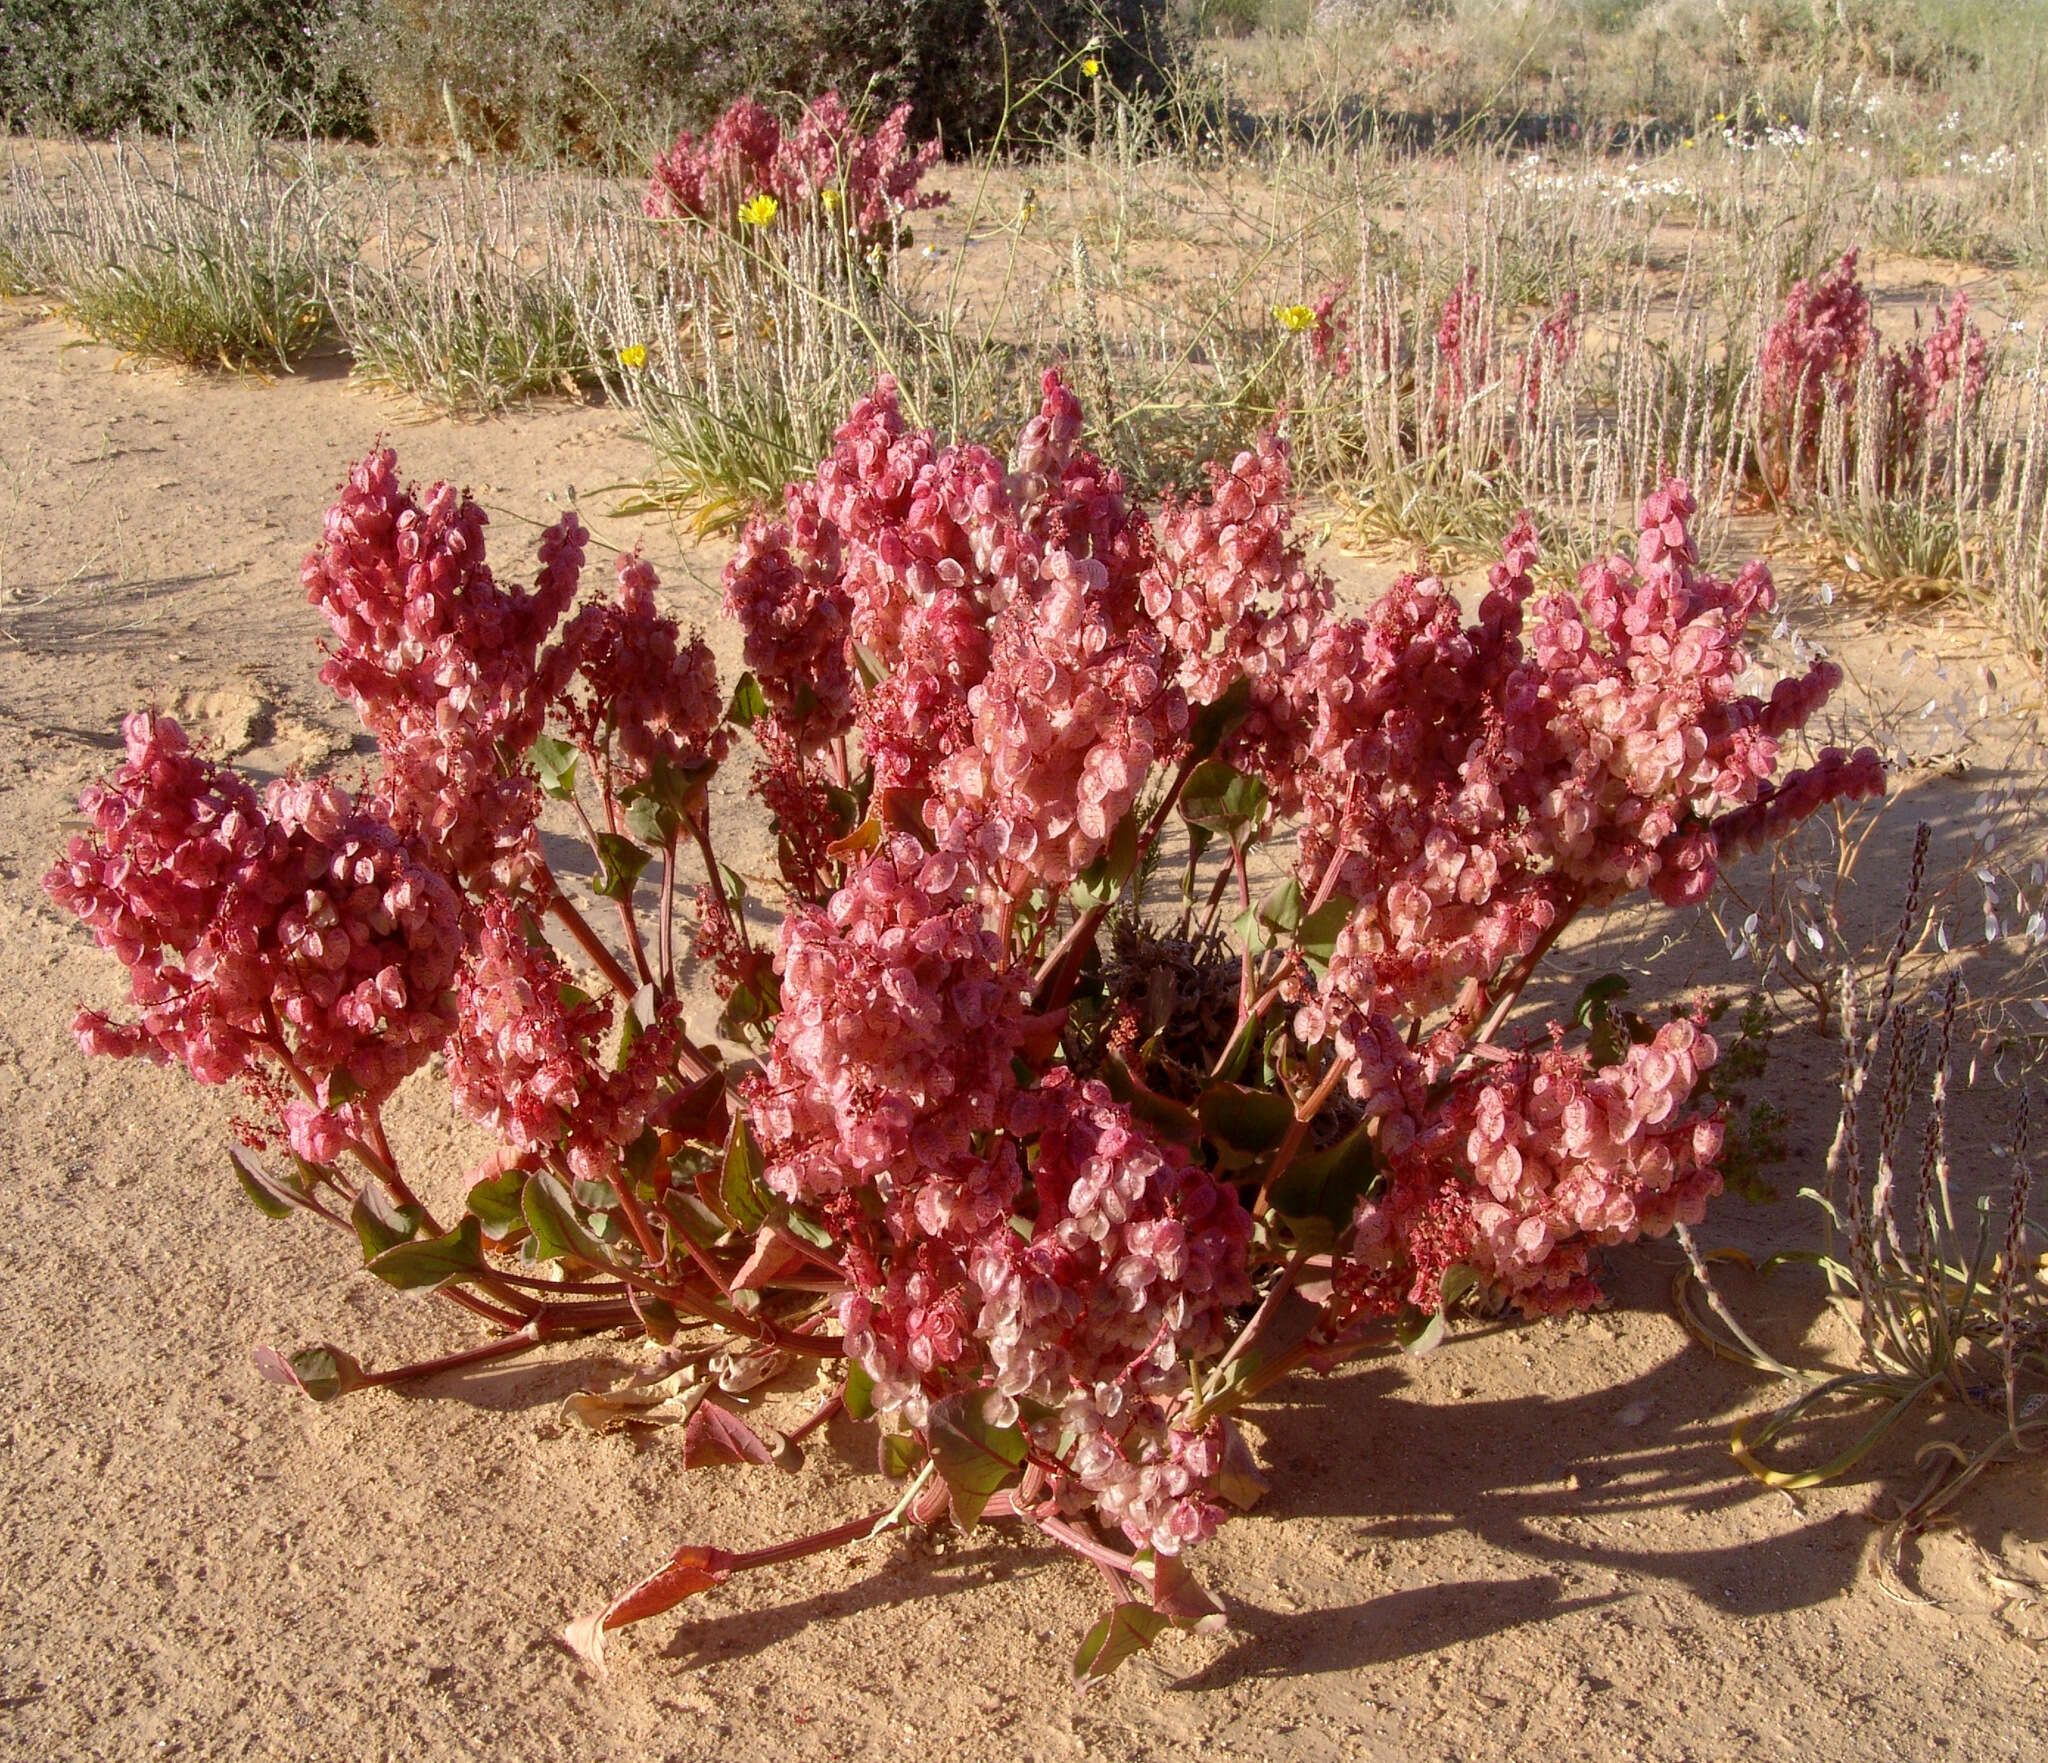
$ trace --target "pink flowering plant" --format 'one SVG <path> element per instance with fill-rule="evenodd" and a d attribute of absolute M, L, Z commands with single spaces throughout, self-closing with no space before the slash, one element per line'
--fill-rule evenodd
<path fill-rule="evenodd" d="M 908 240 L 907 215 L 945 204 L 947 195 L 918 188 L 942 151 L 936 139 L 913 146 L 908 137 L 909 104 L 896 106 L 871 134 L 863 131 L 835 91 L 809 101 L 791 128 L 755 100 L 739 99 L 700 137 L 684 130 L 669 150 L 656 156 L 642 202 L 650 219 L 698 222 L 730 235 L 779 227 L 817 230 L 849 241 L 855 256 L 894 249 Z"/>
<path fill-rule="evenodd" d="M 1830 415 L 1846 427 L 1846 464 L 1862 461 L 1881 494 L 1897 495 L 1916 468 L 1925 472 L 1929 451 L 1945 427 L 1974 412 L 1982 399 L 1989 371 L 1989 343 L 1971 322 L 1968 297 L 1960 291 L 1936 306 L 1929 335 L 1885 347 L 1872 319 L 1870 298 L 1858 278 L 1858 252 L 1850 251 L 1827 275 L 1795 283 L 1778 316 L 1766 329 L 1759 353 L 1755 455 L 1765 489 L 1780 498 L 1814 487 Z"/>
<path fill-rule="evenodd" d="M 1473 616 L 1434 575 L 1406 576 L 1361 615 L 1344 615 L 1292 529 L 1287 443 L 1271 436 L 1151 514 L 1081 444 L 1081 407 L 1053 372 L 1010 458 L 910 429 L 885 382 L 847 418 L 830 457 L 746 532 L 724 580 L 748 671 L 727 691 L 704 643 L 661 612 L 649 565 L 626 555 L 609 591 L 583 593 L 586 536 L 572 514 L 544 534 L 532 586 L 500 584 L 486 560 L 483 513 L 444 485 L 416 497 L 381 451 L 355 469 L 303 577 L 333 631 L 323 678 L 359 709 L 382 758 L 359 790 L 290 778 L 260 794 L 155 714 L 129 719 L 126 761 L 80 803 L 86 823 L 45 883 L 128 971 L 131 1011 L 78 1017 L 88 1051 L 171 1062 L 243 1096 L 235 1170 L 259 1207 L 321 1219 L 391 1286 L 440 1292 L 492 1335 L 429 1364 L 370 1371 L 339 1346 L 257 1354 L 263 1373 L 323 1401 L 602 1330 L 643 1334 L 662 1349 L 649 1381 L 715 1364 L 691 1397 L 683 1462 L 794 1462 L 798 1439 L 835 1417 L 873 1429 L 892 1490 L 869 1517 L 745 1555 L 692 1544 L 565 1634 L 595 1670 L 608 1632 L 731 1578 L 910 1524 L 1015 1522 L 1094 1564 L 1112 1595 L 1076 1666 L 1096 1678 L 1169 1626 L 1222 1622 L 1188 1557 L 1264 1484 L 1234 1416 L 1280 1378 L 1400 1344 L 1426 1348 L 1463 1296 L 1536 1315 L 1594 1303 L 1600 1250 L 1698 1218 L 1721 1184 L 1715 1041 L 1698 1011 L 1654 1023 L 1615 1010 L 1611 986 L 1533 1039 L 1505 1025 L 1544 956 L 1576 918 L 1643 891 L 1671 908 L 1702 901 L 1726 859 L 1884 781 L 1868 751 L 1784 773 L 1780 749 L 1838 682 L 1829 663 L 1748 696 L 1744 632 L 1773 596 L 1761 563 L 1726 581 L 1700 566 L 1682 482 L 1648 498 L 1635 553 L 1597 561 L 1572 591 L 1537 591 L 1534 523 L 1517 521 Z M 438 1052 L 457 1108 L 499 1142 L 439 1215 L 393 1152 L 382 1109 Z M 714 837 L 712 776 L 749 746 L 752 794 L 772 820 L 783 913 L 771 937 Z M 825 1401 L 784 1437 L 749 1421 L 740 1393 L 793 1364 L 827 1368 Z M 587 845 L 602 930 L 549 858 L 539 823 L 546 803 Z M 695 975 L 722 1000 L 717 1031 L 685 1014 Z"/>

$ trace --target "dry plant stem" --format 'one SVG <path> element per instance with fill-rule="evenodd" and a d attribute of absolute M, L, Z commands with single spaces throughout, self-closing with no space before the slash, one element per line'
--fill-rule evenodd
<path fill-rule="evenodd" d="M 744 1553 L 725 1555 L 721 1564 L 728 1573 L 737 1573 L 802 1559 L 866 1539 L 879 1523 L 890 1516 L 890 1509 L 882 1509 L 865 1517 L 783 1543 Z"/>
<path fill-rule="evenodd" d="M 843 1405 L 843 1386 L 829 1395 L 796 1427 L 785 1435 L 791 1443 L 798 1443 L 829 1422 L 840 1410 Z"/>
<path fill-rule="evenodd" d="M 1218 1364 L 1217 1371 L 1222 1371 L 1243 1355 L 1262 1326 L 1292 1288 L 1309 1258 L 1309 1250 L 1305 1245 L 1292 1253 L 1272 1287 L 1266 1294 L 1252 1317 L 1238 1333 Z"/>
<path fill-rule="evenodd" d="M 640 985 L 654 984 L 654 976 L 647 959 L 629 889 L 627 894 L 615 898 L 614 903 Z M 570 805 L 583 828 L 593 854 L 602 866 L 604 860 L 598 834 L 580 800 L 572 794 Z M 607 820 L 615 836 L 619 831 L 613 798 L 607 789 L 604 800 Z M 561 894 L 558 885 L 554 893 Z M 639 990 L 636 984 L 630 991 Z"/>
<path fill-rule="evenodd" d="M 605 945 L 580 912 L 559 888 L 551 888 L 546 909 L 561 922 L 584 953 L 602 973 L 609 984 L 624 998 L 630 999 L 638 989 L 630 974 Z"/>
<path fill-rule="evenodd" d="M 543 1307 L 512 1334 L 465 1350 L 381 1372 L 362 1372 L 363 1383 L 370 1386 L 391 1386 L 490 1361 L 517 1356 L 564 1335 L 593 1332 L 632 1320 L 628 1305 L 590 1306 L 591 1315 L 575 1316 L 558 1309 Z"/>
<path fill-rule="evenodd" d="M 1008 1515 L 1026 1518 L 1053 1540 L 1112 1575 L 1138 1573 L 1134 1557 L 1099 1542 L 1058 1517 L 1014 1511 Z M 1123 1589 L 1120 1582 L 1112 1576 L 1111 1589 L 1120 1595 Z"/>
<path fill-rule="evenodd" d="M 1551 925 L 1539 938 L 1538 942 L 1512 969 L 1499 998 L 1474 1039 L 1475 1044 L 1490 1044 L 1509 1014 L 1539 964 L 1576 915 L 1578 902 L 1568 901 Z"/>
<path fill-rule="evenodd" d="M 674 940 L 673 933 L 675 879 L 677 844 L 672 836 L 664 843 L 658 931 L 660 982 L 663 992 L 673 995 L 675 988 Z"/>

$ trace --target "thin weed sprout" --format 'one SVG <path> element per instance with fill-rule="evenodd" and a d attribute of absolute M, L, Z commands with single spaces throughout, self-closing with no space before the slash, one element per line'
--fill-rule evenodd
<path fill-rule="evenodd" d="M 1896 1538 L 1935 1521 L 1989 1466 L 2048 1445 L 2048 1260 L 2028 1246 L 2038 1235 L 2029 1218 L 2035 1179 L 2029 1079 L 2019 1078 L 2007 1141 L 1986 1147 L 2007 1176 L 2003 1197 L 1984 1179 L 1960 1185 L 1953 1164 L 1948 1116 L 1962 1050 L 1955 1044 L 1962 981 L 1950 971 L 1924 1007 L 1899 986 L 1906 957 L 1928 938 L 1924 886 L 1930 839 L 1924 823 L 1916 836 L 1905 907 L 1887 957 L 1868 991 L 1852 961 L 1838 966 L 1837 1012 L 1842 1055 L 1838 1125 L 1826 1160 L 1826 1188 L 1801 1190 L 1824 1213 L 1825 1239 L 1820 1251 L 1773 1256 L 1758 1271 L 1797 1261 L 1820 1268 L 1831 1302 L 1853 1329 L 1857 1367 L 1833 1375 L 1790 1366 L 1758 1345 L 1726 1301 L 1689 1232 L 1681 1235 L 1690 1266 L 1675 1291 L 1680 1315 L 1714 1351 L 1802 1385 L 1782 1405 L 1735 1428 L 1731 1449 L 1745 1470 L 1770 1487 L 1796 1489 L 1819 1485 L 1849 1473 L 1921 1404 L 1933 1400 L 1996 1424 L 1988 1441 L 1981 1423 L 1923 1445 L 1915 1456 L 1927 1479 L 1898 1509 Z M 1811 1467 L 1781 1468 L 1764 1455 L 1841 1403 L 1869 1414 L 1847 1444 Z M 1727 1332 L 1719 1338 L 1689 1304 L 1696 1287 Z"/>

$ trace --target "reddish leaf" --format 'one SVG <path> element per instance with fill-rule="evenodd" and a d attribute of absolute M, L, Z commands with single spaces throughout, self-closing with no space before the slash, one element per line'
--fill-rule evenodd
<path fill-rule="evenodd" d="M 1227 1617 L 1219 1601 L 1196 1579 L 1177 1555 L 1164 1555 L 1149 1551 L 1139 1561 L 1150 1573 L 1152 1609 L 1176 1625 L 1200 1634 L 1214 1634 L 1227 1627 Z"/>
<path fill-rule="evenodd" d="M 1168 1624 L 1168 1618 L 1134 1602 L 1119 1602 L 1089 1630 L 1081 1644 L 1072 1667 L 1076 1683 L 1084 1689 L 1109 1676 L 1123 1662 L 1138 1651 L 1147 1649 Z"/>
<path fill-rule="evenodd" d="M 265 1380 L 300 1391 L 316 1401 L 325 1403 L 367 1385 L 360 1363 L 343 1350 L 326 1344 L 284 1355 L 265 1345 L 252 1349 L 253 1366 Z"/>
<path fill-rule="evenodd" d="M 753 1252 L 731 1282 L 733 1290 L 765 1289 L 778 1277 L 803 1260 L 802 1255 L 770 1226 L 765 1226 L 756 1234 Z"/>
<path fill-rule="evenodd" d="M 1217 1493 L 1229 1504 L 1241 1511 L 1251 1510 L 1270 1489 L 1271 1483 L 1261 1470 L 1241 1431 L 1234 1421 L 1226 1418 L 1224 1464 L 1214 1483 Z"/>
<path fill-rule="evenodd" d="M 983 1416 L 983 1392 L 975 1391 L 948 1397 L 932 1407 L 925 1431 L 937 1473 L 949 1491 L 954 1520 L 964 1530 L 972 1529 L 991 1496 L 1022 1464 L 1028 1446 L 1017 1427 L 996 1427 Z"/>
<path fill-rule="evenodd" d="M 775 1458 L 767 1445 L 738 1417 L 716 1403 L 704 1401 L 683 1428 L 683 1461 L 685 1469 L 721 1464 L 772 1464 Z"/>
<path fill-rule="evenodd" d="M 730 1575 L 732 1558 L 725 1551 L 686 1545 L 678 1549 L 664 1567 L 631 1587 L 604 1609 L 571 1622 L 562 1631 L 563 1642 L 590 1674 L 601 1679 L 605 1674 L 603 1633 L 665 1612 L 693 1594 L 722 1584 Z"/>

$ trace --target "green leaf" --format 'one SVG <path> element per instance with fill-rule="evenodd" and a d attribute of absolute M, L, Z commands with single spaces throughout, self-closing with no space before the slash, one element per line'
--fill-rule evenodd
<path fill-rule="evenodd" d="M 851 1363 L 848 1369 L 842 1403 L 848 1416 L 857 1421 L 868 1421 L 874 1415 L 874 1385 L 872 1377 L 857 1363 Z"/>
<path fill-rule="evenodd" d="M 883 1433 L 878 1436 L 877 1455 L 879 1472 L 892 1481 L 904 1479 L 915 1471 L 924 1453 L 916 1435 L 907 1433 Z"/>
<path fill-rule="evenodd" d="M 1191 755 L 1199 761 L 1206 761 L 1250 713 L 1252 684 L 1248 677 L 1241 676 L 1234 680 L 1223 696 L 1199 712 L 1190 731 Z"/>
<path fill-rule="evenodd" d="M 1272 1186 L 1268 1198 L 1273 1209 L 1292 1224 L 1318 1218 L 1339 1233 L 1349 1226 L 1359 1200 L 1370 1191 L 1377 1176 L 1376 1148 L 1364 1122 L 1335 1145 L 1314 1154 L 1298 1155 Z"/>
<path fill-rule="evenodd" d="M 664 1197 L 663 1206 L 668 1216 L 699 1247 L 710 1247 L 726 1234 L 729 1227 L 700 1196 L 673 1187 Z"/>
<path fill-rule="evenodd" d="M 1136 1602 L 1119 1602 L 1085 1634 L 1075 1657 L 1073 1671 L 1075 1682 L 1084 1688 L 1108 1678 L 1126 1659 L 1149 1647 L 1170 1622 L 1168 1617 Z"/>
<path fill-rule="evenodd" d="M 1275 1151 L 1293 1122 L 1293 1108 L 1284 1096 L 1265 1090 L 1219 1082 L 1206 1087 L 1197 1102 L 1197 1113 L 1204 1130 L 1212 1139 L 1234 1151 L 1250 1156 Z"/>
<path fill-rule="evenodd" d="M 1306 957 L 1320 968 L 1326 968 L 1333 955 L 1335 941 L 1356 910 L 1356 902 L 1345 896 L 1336 895 L 1302 919 L 1296 931 L 1296 945 Z"/>
<path fill-rule="evenodd" d="M 752 672 L 744 672 L 735 684 L 726 713 L 727 719 L 742 728 L 751 729 L 769 710 L 764 692 Z"/>
<path fill-rule="evenodd" d="M 571 743 L 543 734 L 535 739 L 531 751 L 544 793 L 555 800 L 568 800 L 574 797 L 576 786 L 577 752 Z"/>
<path fill-rule="evenodd" d="M 298 1389 L 317 1402 L 328 1402 L 368 1384 L 360 1364 L 346 1351 L 328 1344 L 283 1355 L 268 1347 L 257 1347 L 251 1356 L 257 1372 L 267 1381 Z"/>
<path fill-rule="evenodd" d="M 268 1217 L 278 1220 L 286 1217 L 302 1203 L 302 1193 L 296 1186 L 271 1175 L 250 1153 L 238 1146 L 231 1146 L 228 1153 L 239 1185 L 253 1204 Z"/>
<path fill-rule="evenodd" d="M 602 873 L 592 881 L 593 891 L 602 897 L 616 899 L 629 898 L 640 875 L 650 861 L 650 853 L 624 835 L 600 831 L 595 837 Z"/>
<path fill-rule="evenodd" d="M 802 1213 L 792 1209 L 786 1212 L 780 1221 L 789 1232 L 815 1249 L 830 1250 L 834 1240 L 825 1227 Z"/>
<path fill-rule="evenodd" d="M 522 1210 L 532 1234 L 536 1260 L 554 1260 L 572 1254 L 602 1267 L 611 1264 L 604 1248 L 579 1220 L 571 1194 L 554 1175 L 542 1171 L 528 1179 L 522 1192 Z"/>
<path fill-rule="evenodd" d="M 1294 932 L 1302 922 L 1304 914 L 1304 899 L 1297 880 L 1290 878 L 1277 893 L 1270 897 L 1261 905 L 1259 915 L 1262 923 L 1278 936 Z"/>
<path fill-rule="evenodd" d="M 1017 1427 L 996 1427 L 983 1416 L 984 1391 L 973 1391 L 946 1398 L 931 1409 L 926 1430 L 934 1463 L 950 1494 L 953 1518 L 963 1531 L 972 1529 L 992 1495 L 1018 1470 L 1027 1452 L 1025 1437 Z"/>
<path fill-rule="evenodd" d="M 644 845 L 663 849 L 675 840 L 680 831 L 680 818 L 674 809 L 646 794 L 637 794 L 626 807 L 625 823 L 632 836 Z"/>
<path fill-rule="evenodd" d="M 750 1233 L 760 1229 L 776 1203 L 762 1181 L 765 1160 L 743 1116 L 736 1114 L 729 1131 L 719 1195 L 721 1202 L 739 1229 Z"/>
<path fill-rule="evenodd" d="M 495 1236 L 501 1236 L 525 1224 L 520 1199 L 529 1172 L 515 1167 L 499 1175 L 479 1181 L 470 1188 L 466 1197 L 466 1208 Z"/>
<path fill-rule="evenodd" d="M 361 1243 L 365 1260 L 369 1261 L 400 1244 L 412 1241 L 417 1234 L 424 1216 L 423 1209 L 415 1205 L 398 1205 L 391 1201 L 377 1182 L 365 1183 L 351 1208 L 350 1221 Z"/>
<path fill-rule="evenodd" d="M 1119 820 L 1104 851 L 1076 879 L 1072 891 L 1076 904 L 1084 911 L 1093 906 L 1112 904 L 1121 894 L 1136 867 L 1138 832 L 1135 810 L 1130 810 Z"/>
<path fill-rule="evenodd" d="M 1128 1106 L 1133 1116 L 1160 1136 L 1180 1145 L 1193 1145 L 1201 1137 L 1201 1126 L 1196 1114 L 1177 1101 L 1153 1091 L 1134 1075 L 1119 1055 L 1106 1052 L 1101 1075 L 1114 1098 Z"/>
<path fill-rule="evenodd" d="M 619 1204 L 618 1193 L 609 1181 L 600 1180 L 592 1181 L 580 1180 L 574 1183 L 571 1192 L 577 1206 L 586 1212 L 608 1211 Z"/>
<path fill-rule="evenodd" d="M 667 1345 L 673 1342 L 681 1328 L 681 1320 L 673 1306 L 666 1300 L 652 1294 L 634 1290 L 630 1295 L 630 1302 L 650 1338 L 660 1345 Z"/>
<path fill-rule="evenodd" d="M 1234 845 L 1242 844 L 1243 837 L 1262 814 L 1269 796 L 1264 784 L 1221 761 L 1211 759 L 1195 767 L 1181 794 L 1180 814 L 1191 825 L 1230 837 Z"/>
<path fill-rule="evenodd" d="M 1220 1602 L 1195 1578 L 1179 1555 L 1161 1555 L 1148 1547 L 1135 1557 L 1143 1576 L 1150 1581 L 1152 1608 L 1177 1627 L 1199 1634 L 1216 1634 L 1227 1627 L 1227 1616 Z"/>
<path fill-rule="evenodd" d="M 1584 987 L 1574 1005 L 1572 1015 L 1574 1026 L 1587 1027 L 1606 1016 L 1613 1002 L 1631 992 L 1631 983 L 1625 976 L 1609 973 L 1598 977 Z"/>
<path fill-rule="evenodd" d="M 1445 1270 L 1440 1283 L 1440 1301 L 1438 1309 L 1426 1318 L 1412 1309 L 1395 1322 L 1395 1332 L 1404 1350 L 1418 1357 L 1432 1351 L 1441 1344 L 1447 1332 L 1447 1318 L 1450 1307 L 1479 1284 L 1476 1273 L 1461 1264 L 1455 1264 Z"/>
<path fill-rule="evenodd" d="M 401 1290 L 430 1290 L 483 1271 L 480 1223 L 475 1216 L 466 1214 L 456 1228 L 442 1237 L 404 1242 L 370 1259 L 366 1264 L 370 1272 Z"/>

